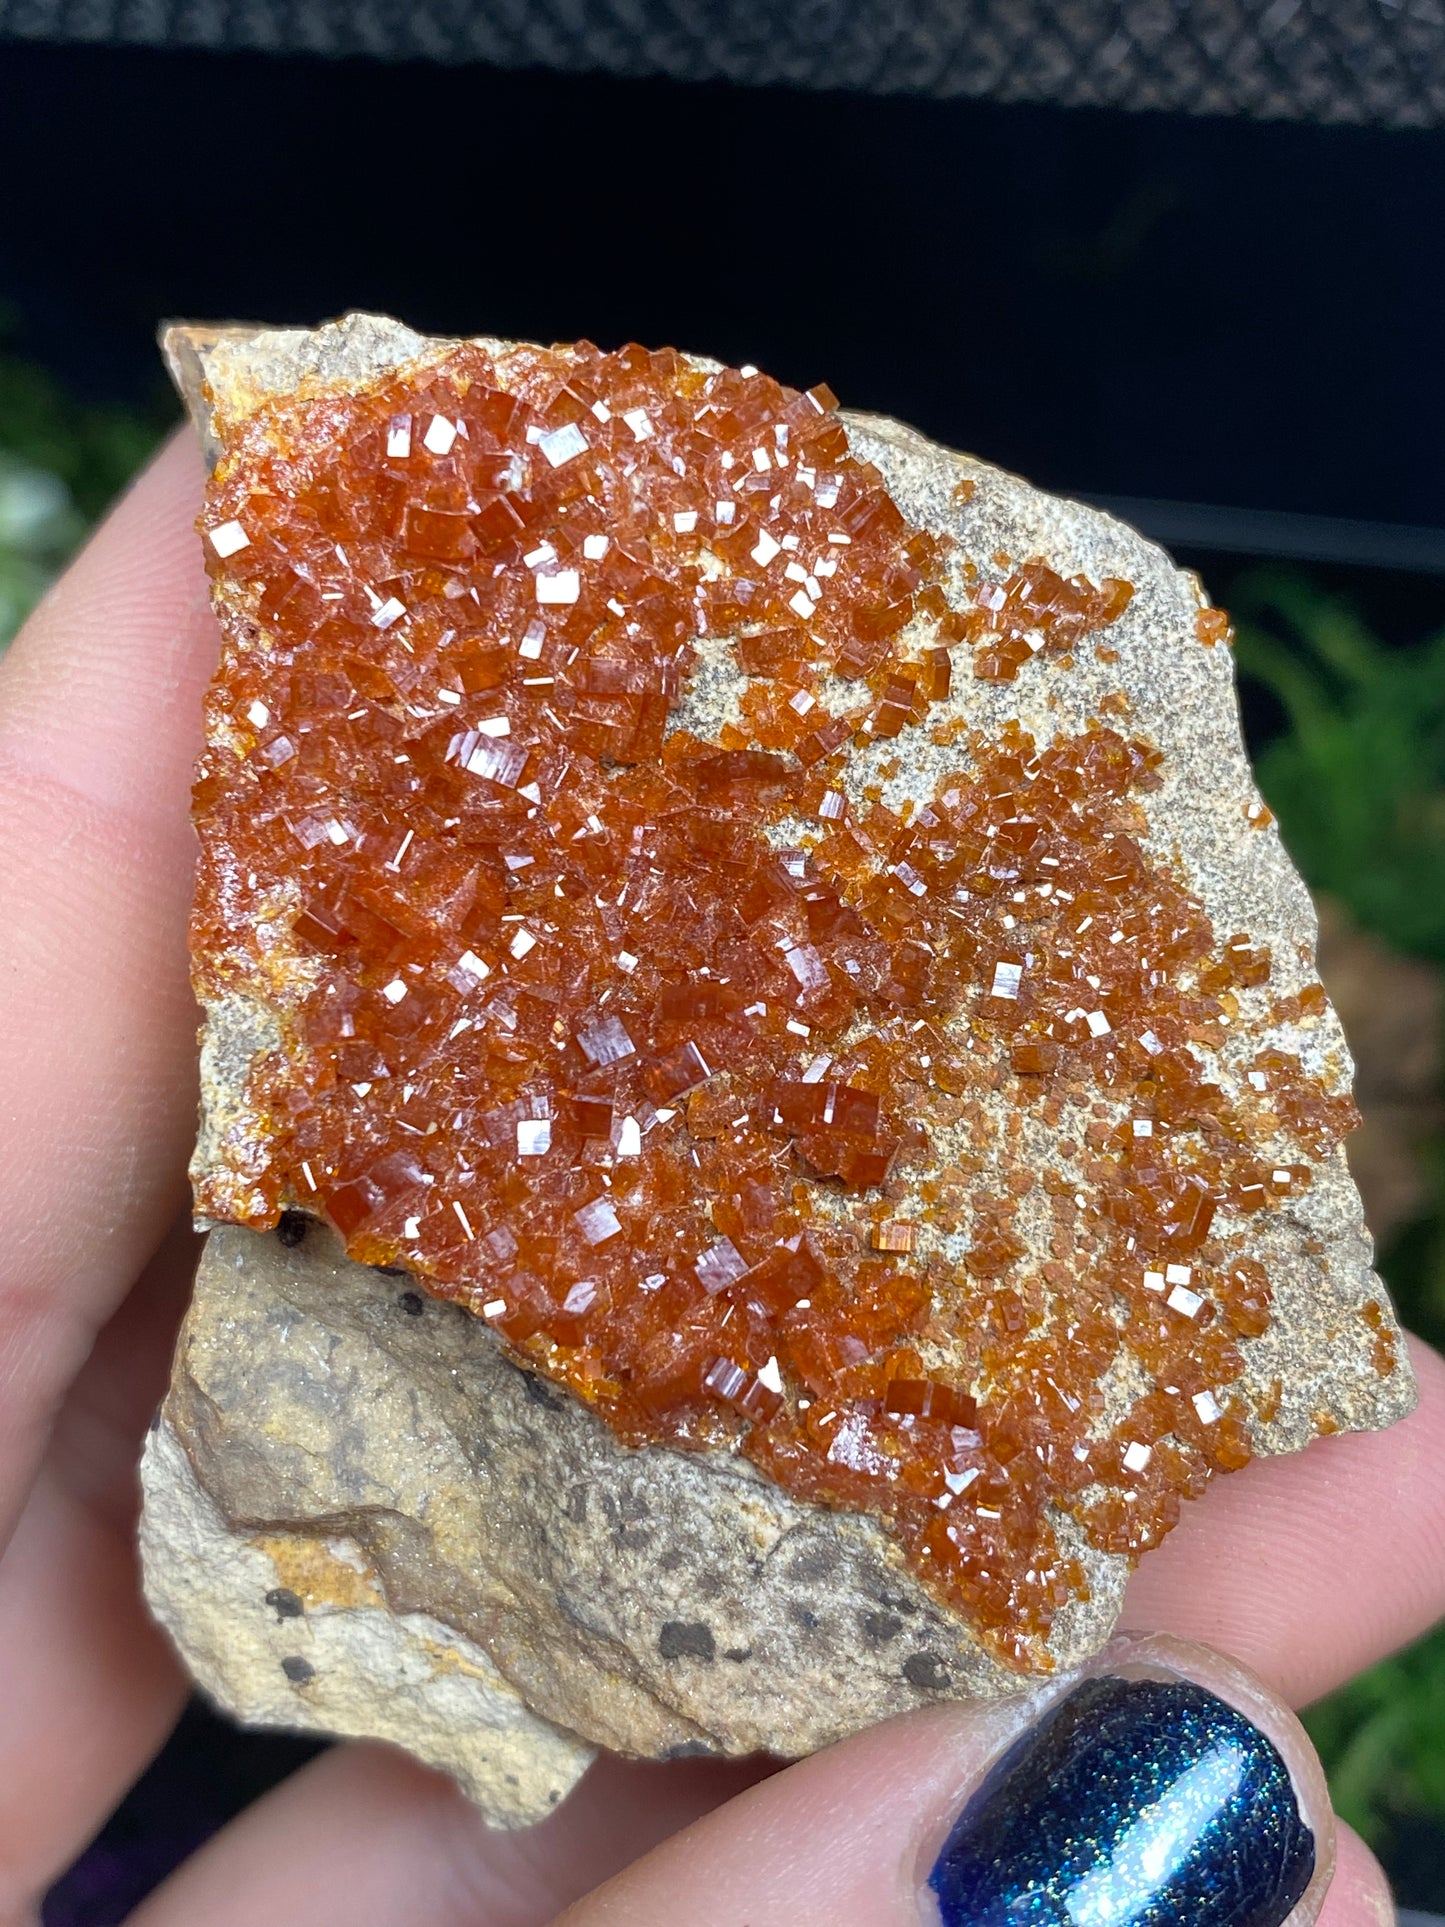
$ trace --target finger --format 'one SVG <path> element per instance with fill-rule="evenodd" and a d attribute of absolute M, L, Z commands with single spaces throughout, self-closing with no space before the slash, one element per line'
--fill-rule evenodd
<path fill-rule="evenodd" d="M 1410 1341 L 1421 1399 L 1414 1414 L 1385 1431 L 1323 1438 L 1291 1458 L 1262 1460 L 1213 1485 L 1161 1548 L 1147 1556 L 1130 1583 L 1123 1618 L 1125 1627 L 1162 1628 L 1236 1654 L 1292 1705 L 1306 1704 L 1431 1627 L 1445 1611 L 1445 1485 L 1438 1473 L 1445 1456 L 1445 1362 L 1421 1341 Z"/>
<path fill-rule="evenodd" d="M 90 1839 L 166 1738 L 184 1703 L 187 1689 L 173 1653 L 142 1607 L 132 1545 L 105 1530 L 44 1472 L 14 1533 L 0 1577 L 0 1693 L 5 1696 L 0 1732 L 0 1771 L 6 1791 L 0 1806 L 0 1923 L 30 1919 L 28 1909 Z"/>
<path fill-rule="evenodd" d="M 1029 1699 L 937 1707 L 872 1729 L 758 1784 L 673 1837 L 566 1911 L 568 1927 L 673 1927 L 680 1914 L 696 1927 L 937 1927 L 939 1908 L 926 1883 L 963 1808 L 978 1839 L 979 1786 L 1011 1745 L 1034 1746 L 1020 1839 L 1057 1846 L 1067 1835 L 1096 1841 L 1149 1828 L 1152 1805 L 1188 1847 L 1187 1816 L 1193 1813 L 1192 1888 L 1157 1894 L 1161 1918 L 1191 1918 L 1191 1927 L 1247 1927 L 1208 1897 L 1243 1891 L 1254 1904 L 1248 1927 L 1313 1920 L 1328 1877 L 1333 1841 L 1323 1781 L 1306 1739 L 1290 1715 L 1229 1662 L 1175 1642 L 1138 1641 L 1111 1650 L 1086 1704 L 1072 1698 L 1077 1679 Z M 538 1927 L 616 1850 L 677 1816 L 629 1813 L 613 1768 L 599 1795 L 611 1833 L 600 1856 L 590 1842 L 585 1790 L 531 1837 L 488 1834 L 435 1803 L 400 1810 L 376 1860 L 367 1839 L 398 1799 L 393 1789 L 375 1806 L 357 1800 L 357 1766 L 341 1764 L 321 1801 L 322 1770 L 309 1770 L 310 1787 L 283 1791 L 183 1871 L 131 1927 L 240 1927 L 259 1918 L 306 1918 L 309 1927 L 397 1927 L 422 1918 L 435 1927 Z M 1247 1765 L 1249 1796 L 1240 1793 L 1202 1827 L 1215 1760 Z M 988 1927 L 1008 1911 L 958 1913 L 955 1894 L 945 1904 L 945 1927 Z M 1072 1918 L 1105 1927 L 1114 1919 L 1098 1895 Z M 1074 1899 L 1063 1861 L 1032 1870 Z M 1107 1827 L 1096 1790 L 1116 1792 Z M 1313 1835 L 1313 1859 L 1299 1836 L 1299 1814 Z M 1065 1919 L 1064 1902 L 1032 1919 Z M 1205 1762 L 1189 1791 L 1190 1762 Z"/>
<path fill-rule="evenodd" d="M 304 1920 L 308 1927 L 386 1927 L 425 1920 L 427 1927 L 533 1927 L 771 1769 L 760 1765 L 690 1761 L 658 1767 L 601 1759 L 559 1811 L 531 1830 L 511 1833 L 489 1830 L 451 1782 L 386 1748 L 367 1746 L 336 1747 L 253 1807 L 183 1868 L 132 1918 L 127 1927 L 254 1927 L 257 1920 Z"/>
<path fill-rule="evenodd" d="M 1154 1595 L 1155 1609 L 1176 1627 L 1205 1623 L 1241 1645 L 1303 1699 L 1437 1617 L 1441 1600 L 1440 1507 L 1432 1471 L 1445 1449 L 1445 1370 L 1432 1352 L 1418 1346 L 1416 1361 L 1422 1393 L 1420 1413 L 1390 1433 L 1327 1441 L 1298 1460 L 1266 1462 L 1221 1485 L 1175 1537 L 1177 1566 Z M 1357 1842 L 1353 1845 L 1366 1870 L 1344 1915 L 1348 1882 L 1332 1902 L 1329 1927 L 1351 1922 L 1377 1927 L 1382 1877 Z M 575 1807 L 571 1801 L 556 1821 L 530 1835 L 509 1836 L 508 1880 L 516 1883 L 517 1865 L 510 1841 L 550 1843 L 549 1827 L 571 1825 Z M 301 1835 L 326 1834 L 324 1799 L 297 1821 Z M 414 1877 L 388 1839 L 380 1855 L 404 1885 Z M 636 1850 L 637 1838 L 621 1821 L 606 1830 L 616 1851 Z M 496 1837 L 483 1835 L 485 1877 L 498 1876 Z M 272 1856 L 259 1831 L 248 1842 L 248 1865 Z M 1371 1521 L 1366 1556 L 1354 1564 L 1362 1512 Z M 546 1919 L 545 1886 L 531 1913 L 498 1915 L 498 1919 Z M 590 1876 L 599 1863 L 568 1850 L 567 1863 Z M 365 1918 L 385 1921 L 389 1895 L 369 1889 L 378 1910 Z M 1169 1548 L 1145 1562 L 1142 1579 L 1169 1556 Z M 1232 1491 L 1248 1503 L 1222 1507 Z M 244 1876 L 233 1883 L 238 1894 L 250 1893 Z M 1289 1558 L 1270 1556 L 1275 1546 L 1289 1547 Z M 1131 1592 L 1131 1610 L 1141 1612 L 1138 1590 Z M 453 1849 L 468 1835 L 451 1833 Z M 554 1886 L 558 1905 L 569 1896 Z"/>
<path fill-rule="evenodd" d="M 186 798 L 215 640 L 193 528 L 202 479 L 196 453 L 178 441 L 163 451 L 24 628 L 0 668 L 0 1036 L 0 1544 L 35 1468 L 57 1403 L 103 1321 L 157 1242 L 181 1198 L 187 1145 L 194 1128 L 194 1014 L 186 979 L 185 924 L 193 859 Z"/>
<path fill-rule="evenodd" d="M 49 1451 L 0 1565 L 0 1837 L 0 1922 L 29 1917 L 24 1910 L 76 1855 L 160 1745 L 183 1704 L 186 1688 L 175 1657 L 141 1602 L 135 1547 L 136 1468 L 143 1431 L 160 1394 L 194 1259 L 194 1239 L 180 1224 L 100 1337 L 60 1416 Z"/>
<path fill-rule="evenodd" d="M 1343 1822 L 1336 1821 L 1336 1871 L 1321 1912 L 1318 1927 L 1395 1927 L 1396 1910 L 1388 1879 L 1378 1861 L 1358 1835 Z"/>
<path fill-rule="evenodd" d="M 1029 1703 L 952 1709 L 878 1728 L 793 1769 L 674 1839 L 562 1917 L 569 1927 L 662 1927 L 686 1893 L 693 1927 L 913 1927 L 942 1920 L 945 1927 L 987 1927 L 1020 1918 L 1114 1927 L 1139 1919 L 1189 1919 L 1193 1927 L 1268 1927 L 1315 1920 L 1333 1869 L 1333 1831 L 1321 1772 L 1297 1722 L 1250 1674 L 1202 1648 L 1158 1639 L 1116 1643 L 1082 1689 L 1068 1683 Z"/>

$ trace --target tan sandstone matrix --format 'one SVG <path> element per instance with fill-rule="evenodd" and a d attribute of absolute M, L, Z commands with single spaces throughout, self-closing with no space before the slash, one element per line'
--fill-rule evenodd
<path fill-rule="evenodd" d="M 1077 1659 L 1108 1635 L 1125 1573 L 1219 1472 L 1408 1410 L 1413 1392 L 1339 1147 L 1355 1120 L 1346 1047 L 1313 969 L 1313 913 L 1247 776 L 1233 701 L 1227 618 L 1123 526 L 809 392 L 669 351 L 431 340 L 354 316 L 314 333 L 175 329 L 168 347 L 218 457 L 200 527 L 224 638 L 194 799 L 202 855 L 191 941 L 207 1029 L 196 1203 L 214 1238 L 149 1472 L 151 1595 L 185 1647 L 208 1646 L 160 1517 L 181 1494 L 272 1566 L 249 1667 L 282 1671 L 262 1705 L 214 1653 L 201 1676 L 250 1716 L 369 1732 L 360 1647 L 344 1647 L 345 1717 L 304 1644 L 328 1614 L 425 1615 L 522 1718 L 520 1745 L 556 1754 L 548 1795 L 492 1797 L 485 1772 L 429 1745 L 504 1820 L 526 1819 L 581 1769 L 580 1740 L 654 1753 L 685 1745 L 794 1752 L 938 1691 L 996 1691 Z M 608 1510 L 624 1568 L 594 1586 L 591 1507 Z M 277 1584 L 308 1546 L 370 1590 L 323 1581 Z M 226 1293 L 254 1372 L 217 1348 Z M 458 1464 L 399 1493 L 444 1436 Z"/>

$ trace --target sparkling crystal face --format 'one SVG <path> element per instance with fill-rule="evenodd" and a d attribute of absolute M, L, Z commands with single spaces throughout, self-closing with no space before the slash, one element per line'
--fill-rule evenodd
<path fill-rule="evenodd" d="M 1212 1474 L 1250 1456 L 1239 1342 L 1266 1330 L 1271 1286 L 1250 1245 L 1253 1217 L 1296 1195 L 1354 1115 L 1280 1050 L 1263 1049 L 1235 1083 L 1206 1076 L 1201 1055 L 1269 978 L 1270 955 L 1243 933 L 1220 940 L 1182 880 L 1144 851 L 1140 801 L 1159 780 L 1149 742 L 1103 724 L 1045 743 L 1012 725 L 990 740 L 936 713 L 954 678 L 1062 674 L 1086 638 L 1102 657 L 1130 585 L 1062 578 L 1040 560 L 979 571 L 902 516 L 877 471 L 853 458 L 832 397 L 633 348 L 609 356 L 586 347 L 514 353 L 501 371 L 473 346 L 357 394 L 271 403 L 242 424 L 214 478 L 202 526 L 226 636 L 195 799 L 203 855 L 193 931 L 198 989 L 211 1005 L 240 993 L 280 1014 L 281 1046 L 253 1058 L 245 1122 L 204 1177 L 201 1211 L 263 1228 L 293 1205 L 329 1220 L 357 1260 L 398 1266 L 490 1323 L 520 1358 L 590 1402 L 627 1441 L 738 1449 L 795 1495 L 877 1514 L 920 1573 L 1010 1665 L 1040 1667 L 1054 1615 L 1085 1583 L 1057 1537 L 1065 1514 L 1099 1547 L 1134 1554 L 1158 1541 Z M 949 755 L 930 802 L 891 808 L 856 764 L 925 743 Z M 1109 1377 L 1136 1387 L 1121 1417 L 1103 1420 Z"/>

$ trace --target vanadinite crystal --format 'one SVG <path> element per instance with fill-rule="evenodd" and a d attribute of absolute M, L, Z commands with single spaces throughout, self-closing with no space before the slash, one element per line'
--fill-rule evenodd
<path fill-rule="evenodd" d="M 964 558 L 903 517 L 876 470 L 854 458 L 832 397 L 638 348 L 510 352 L 503 369 L 468 345 L 351 394 L 302 394 L 257 408 L 230 439 L 202 519 L 227 631 L 195 801 L 203 854 L 193 942 L 204 999 L 259 995 L 280 1018 L 281 1048 L 258 1055 L 247 1100 L 262 1124 L 199 1198 L 201 1211 L 264 1228 L 295 1207 L 329 1220 L 355 1259 L 405 1269 L 489 1323 L 525 1363 L 572 1389 L 629 1442 L 737 1449 L 795 1495 L 882 1518 L 922 1577 L 1011 1665 L 1040 1666 L 1053 1616 L 1085 1583 L 1057 1533 L 1067 1514 L 1095 1547 L 1133 1554 L 1157 1542 L 1212 1475 L 1250 1457 L 1241 1343 L 1266 1331 L 1272 1294 L 1250 1227 L 1303 1189 L 1354 1113 L 1277 1047 L 1225 1078 L 1204 1062 L 1270 975 L 1270 953 L 1245 932 L 1215 931 L 1180 873 L 1146 852 L 1141 799 L 1159 784 L 1160 754 L 1116 715 L 1053 741 L 939 718 L 954 685 L 1062 675 L 1082 647 L 1103 658 L 1131 585 L 1061 576 L 1039 559 Z M 887 805 L 884 778 L 924 747 L 943 771 L 926 805 Z"/>

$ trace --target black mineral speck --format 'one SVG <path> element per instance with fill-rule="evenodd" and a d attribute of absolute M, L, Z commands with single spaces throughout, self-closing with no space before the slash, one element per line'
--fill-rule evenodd
<path fill-rule="evenodd" d="M 304 1684 L 315 1677 L 315 1669 L 311 1663 L 302 1656 L 286 1656 L 280 1661 L 284 1675 L 294 1684 Z"/>
<path fill-rule="evenodd" d="M 884 1612 L 871 1612 L 863 1615 L 861 1623 L 865 1639 L 871 1644 L 879 1645 L 888 1643 L 903 1631 L 903 1621 L 898 1616 Z"/>
<path fill-rule="evenodd" d="M 741 1663 L 748 1661 L 753 1656 L 753 1649 L 749 1647 L 737 1647 L 724 1650 L 723 1657 L 730 1662 Z"/>
<path fill-rule="evenodd" d="M 530 1401 L 552 1411 L 556 1411 L 564 1408 L 565 1400 L 540 1378 L 530 1371 L 521 1370 L 524 1393 Z"/>
<path fill-rule="evenodd" d="M 658 1645 L 661 1656 L 667 1660 L 690 1658 L 708 1662 L 714 1661 L 716 1656 L 716 1643 L 711 1630 L 701 1622 L 668 1621 L 664 1623 L 659 1632 Z"/>
<path fill-rule="evenodd" d="M 408 1290 L 400 1294 L 398 1301 L 399 1306 L 403 1313 L 411 1317 L 420 1317 L 424 1311 L 424 1301 L 420 1293 Z"/>
<path fill-rule="evenodd" d="M 308 1220 L 303 1213 L 293 1210 L 284 1210 L 276 1227 L 276 1236 L 283 1247 L 292 1248 L 299 1246 L 305 1241 L 308 1230 Z"/>
<path fill-rule="evenodd" d="M 265 1603 L 275 1611 L 278 1622 L 302 1617 L 304 1613 L 304 1605 L 301 1599 L 293 1590 L 283 1587 L 270 1589 L 265 1595 Z"/>
<path fill-rule="evenodd" d="M 905 1660 L 902 1670 L 903 1676 L 910 1684 L 927 1690 L 946 1691 L 950 1684 L 950 1677 L 940 1656 L 935 1653 L 925 1651 L 912 1654 Z"/>

